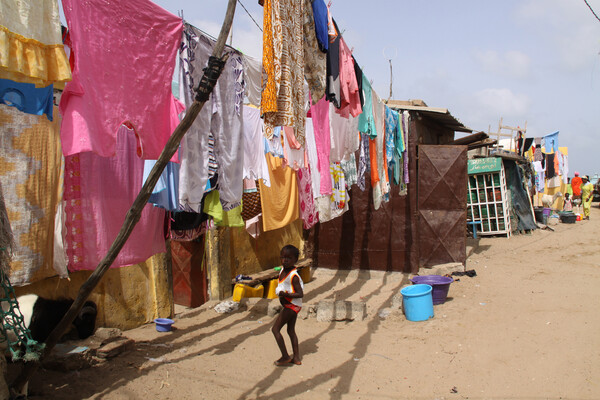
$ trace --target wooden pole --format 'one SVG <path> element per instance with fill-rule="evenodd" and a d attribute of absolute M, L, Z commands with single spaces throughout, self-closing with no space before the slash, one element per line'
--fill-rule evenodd
<path fill-rule="evenodd" d="M 48 355 L 73 322 L 91 293 L 96 287 L 116 258 L 139 220 L 143 209 L 149 199 L 153 189 L 167 164 L 177 150 L 181 140 L 192 124 L 204 105 L 208 94 L 213 90 L 215 81 L 211 86 L 205 89 L 203 101 L 195 100 L 186 113 L 185 117 L 179 124 L 168 141 L 135 200 L 128 212 L 120 231 L 104 258 L 80 288 L 77 297 L 65 315 L 54 330 L 50 334 L 45 343 L 45 349 L 39 360 L 26 363 L 23 369 L 12 385 L 12 389 L 19 393 L 21 393 L 27 382 L 40 365 L 43 358 Z M 233 20 L 237 0 L 229 0 L 226 15 L 217 41 L 213 49 L 212 56 L 220 59 L 225 63 L 227 56 L 221 57 Z M 201 84 L 199 91 L 203 89 Z"/>

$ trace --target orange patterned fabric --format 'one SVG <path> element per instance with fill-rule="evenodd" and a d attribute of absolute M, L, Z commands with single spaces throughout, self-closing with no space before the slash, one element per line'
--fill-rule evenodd
<path fill-rule="evenodd" d="M 294 128 L 294 135 L 300 144 L 304 145 L 305 118 L 306 114 L 304 107 L 304 56 L 303 17 L 306 10 L 301 1 L 293 0 L 266 0 L 263 36 L 263 65 L 266 75 L 263 79 L 263 91 L 261 103 L 261 112 L 264 116 L 265 124 L 265 135 L 271 139 L 274 127 L 279 126 L 288 126 Z"/>
<path fill-rule="evenodd" d="M 281 49 L 282 45 L 281 20 L 279 17 L 279 0 L 264 0 L 264 6 L 263 29 L 263 67 L 261 105 L 261 113 L 273 112 L 277 111 L 277 97 L 279 90 L 279 83 L 281 75 Z"/>

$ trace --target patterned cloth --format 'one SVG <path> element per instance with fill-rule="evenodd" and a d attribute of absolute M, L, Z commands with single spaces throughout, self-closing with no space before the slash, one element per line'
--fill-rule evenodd
<path fill-rule="evenodd" d="M 311 182 L 310 172 L 308 168 L 301 168 L 296 171 L 298 185 L 300 217 L 303 221 L 303 229 L 309 229 L 319 221 L 318 213 L 315 207 Z"/>
<path fill-rule="evenodd" d="M 540 163 L 543 159 L 543 157 L 541 147 L 542 138 L 539 137 L 534 139 L 535 143 L 534 157 L 534 161 L 539 161 Z"/>
<path fill-rule="evenodd" d="M 269 139 L 275 126 L 288 126 L 294 128 L 294 134 L 300 144 L 304 145 L 306 111 L 304 107 L 305 94 L 304 89 L 304 49 L 303 28 L 304 14 L 310 10 L 304 7 L 303 2 L 295 0 L 265 0 L 264 5 L 263 54 L 263 65 L 266 75 L 263 79 L 263 93 L 261 101 L 261 111 L 264 116 L 265 124 L 265 134 Z"/>
<path fill-rule="evenodd" d="M 349 209 L 349 195 L 346 189 L 345 176 L 339 163 L 331 163 L 330 168 L 330 172 L 333 183 L 333 190 L 331 196 L 321 196 L 316 199 L 317 207 L 319 218 L 319 222 L 326 222 L 340 216 Z"/>
<path fill-rule="evenodd" d="M 311 94 L 313 104 L 315 104 L 325 95 L 326 83 L 326 54 L 319 49 L 319 44 L 315 32 L 315 22 L 313 16 L 313 6 L 310 0 L 304 0 L 303 26 L 304 38 L 304 59 L 305 63 L 304 70 L 305 78 L 308 83 Z"/>
<path fill-rule="evenodd" d="M 398 134 L 398 123 L 397 112 L 385 106 L 385 141 L 386 159 L 385 161 L 389 170 L 394 171 L 398 168 L 395 167 L 396 162 L 395 155 L 396 154 L 395 147 L 396 138 Z M 398 183 L 398 177 L 394 176 L 395 183 Z"/>
<path fill-rule="evenodd" d="M 53 271 L 53 249 L 55 218 L 61 198 L 61 177 L 63 168 L 61 154 L 59 134 L 60 118 L 55 118 L 55 122 L 50 122 L 46 117 L 22 113 L 14 107 L 0 105 L 0 124 L 2 131 L 0 138 L 0 178 L 15 243 L 11 265 L 10 280 L 13 285 L 21 286 L 59 274 L 65 277 L 67 268 L 62 265 L 62 270 Z"/>
<path fill-rule="evenodd" d="M 244 192 L 242 196 L 242 212 L 241 214 L 244 221 L 246 221 L 255 217 L 261 213 L 261 209 L 260 192 L 256 182 L 245 178 L 244 183 Z M 246 189 L 250 187 L 254 189 Z"/>
<path fill-rule="evenodd" d="M 359 162 L 357 182 L 358 187 L 363 191 L 366 189 L 365 173 L 369 170 L 370 166 L 369 141 L 369 135 L 365 133 L 360 133 L 360 143 Z"/>
<path fill-rule="evenodd" d="M 409 137 L 410 115 L 409 111 L 404 111 L 402 114 L 402 129 L 404 141 L 404 149 L 402 156 L 404 163 L 403 167 L 404 171 L 403 182 L 405 185 L 409 183 L 410 179 L 409 180 L 408 157 L 408 149 L 409 143 L 408 139 Z"/>
<path fill-rule="evenodd" d="M 357 184 L 358 180 L 358 175 L 357 171 L 355 153 L 350 153 L 347 157 L 342 160 L 341 165 L 342 169 L 343 169 L 346 181 L 346 187 L 349 188 L 354 184 Z"/>

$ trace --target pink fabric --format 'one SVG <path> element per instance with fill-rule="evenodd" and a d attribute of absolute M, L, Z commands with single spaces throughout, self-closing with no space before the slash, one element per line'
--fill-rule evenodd
<path fill-rule="evenodd" d="M 330 164 L 329 158 L 331 146 L 329 116 L 329 101 L 324 97 L 311 107 L 311 111 L 316 145 L 318 162 L 318 170 L 321 176 L 320 185 L 320 195 L 330 195 L 332 192 L 332 183 L 329 172 Z"/>
<path fill-rule="evenodd" d="M 61 99 L 60 111 L 63 116 L 61 135 L 64 156 L 90 151 L 109 158 L 115 154 L 117 132 L 122 123 L 129 122 L 138 136 L 137 155 L 144 159 L 157 159 L 165 144 L 179 122 L 177 116 L 184 108 L 172 95 L 171 85 L 175 63 L 176 50 L 180 44 L 183 25 L 181 18 L 169 13 L 149 0 L 108 1 L 104 0 L 63 0 L 63 9 L 70 30 L 75 58 L 73 80 L 67 84 Z"/>
<path fill-rule="evenodd" d="M 144 162 L 136 156 L 136 141 L 133 131 L 123 127 L 118 131 L 116 156 L 111 158 L 101 157 L 92 152 L 87 152 L 65 157 L 65 173 L 64 192 L 66 219 L 66 244 L 69 270 L 93 270 L 106 254 L 120 230 L 128 211 L 142 186 Z M 164 227 L 164 210 L 147 203 L 134 230 L 111 267 L 131 265 L 145 261 L 154 254 L 165 252 Z"/>
<path fill-rule="evenodd" d="M 362 113 L 358 83 L 356 77 L 354 66 L 354 62 L 352 58 L 352 54 L 343 38 L 340 38 L 340 42 L 339 60 L 340 64 L 339 71 L 341 99 L 340 109 L 335 111 L 347 119 L 350 113 L 354 117 L 356 117 Z"/>
<path fill-rule="evenodd" d="M 296 171 L 297 175 L 297 181 L 298 185 L 300 216 L 303 221 L 303 229 L 309 229 L 319 221 L 318 213 L 315 206 L 314 201 L 311 183 L 311 178 L 309 168 L 301 168 Z"/>

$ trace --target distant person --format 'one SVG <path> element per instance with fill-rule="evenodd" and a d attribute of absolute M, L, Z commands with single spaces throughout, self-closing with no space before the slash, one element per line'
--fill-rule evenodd
<path fill-rule="evenodd" d="M 571 197 L 570 199 L 570 194 L 567 192 L 565 195 L 563 207 L 563 211 L 572 211 L 573 209 L 573 205 Z"/>
<path fill-rule="evenodd" d="M 580 175 L 578 171 L 574 173 L 575 177 L 571 180 L 571 186 L 573 194 L 573 199 L 581 199 L 581 192 L 582 178 L 578 175 Z"/>
<path fill-rule="evenodd" d="M 567 184 L 566 193 L 570 194 L 570 195 L 572 199 L 573 193 L 573 192 L 571 184 L 571 178 L 567 178 Z"/>
<path fill-rule="evenodd" d="M 590 220 L 590 213 L 591 205 L 593 197 L 593 189 L 594 189 L 593 185 L 589 180 L 589 176 L 585 175 L 581 178 L 583 182 L 581 188 L 581 197 L 584 215 L 583 219 Z"/>
<path fill-rule="evenodd" d="M 294 245 L 286 245 L 281 250 L 280 257 L 283 267 L 279 275 L 278 284 L 276 292 L 283 307 L 272 328 L 272 332 L 275 337 L 276 341 L 281 352 L 281 358 L 274 362 L 278 366 L 283 366 L 292 364 L 301 365 L 301 361 L 298 344 L 298 339 L 295 331 L 295 327 L 297 316 L 300 311 L 302 306 L 303 288 L 303 282 L 295 266 L 299 256 L 299 251 Z M 287 351 L 284 339 L 280 331 L 287 323 L 287 332 L 291 341 L 293 353 L 291 357 Z"/>

